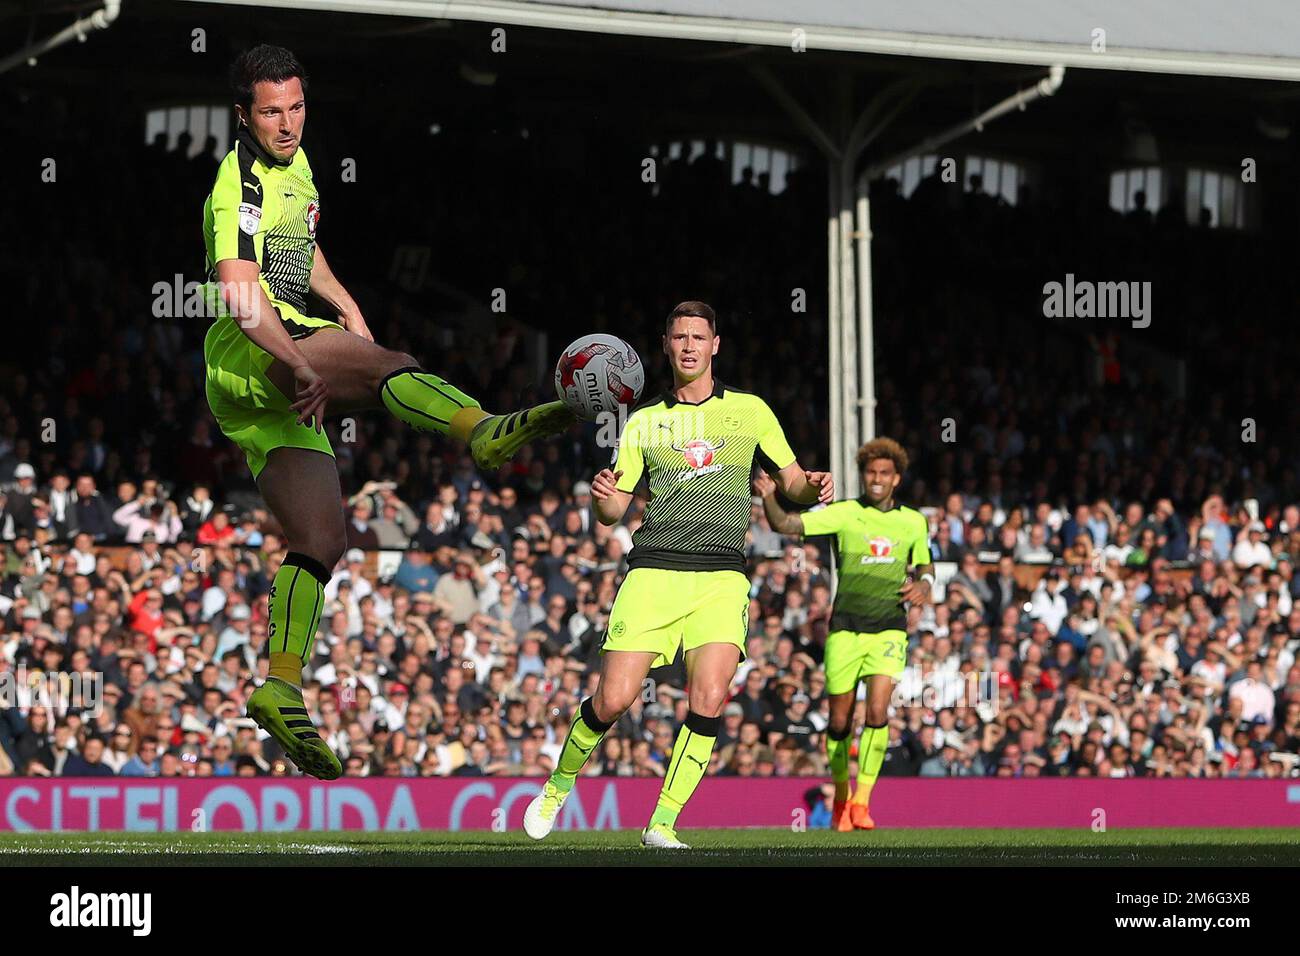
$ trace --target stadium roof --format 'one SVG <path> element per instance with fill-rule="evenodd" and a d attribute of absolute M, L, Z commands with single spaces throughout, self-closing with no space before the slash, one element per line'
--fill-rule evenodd
<path fill-rule="evenodd" d="M 1031 0 L 836 0 L 802 0 L 795 20 L 788 0 L 602 0 L 596 4 L 570 0 L 196 0 L 277 7 L 476 21 L 568 30 L 789 47 L 795 29 L 803 29 L 807 49 L 902 55 L 947 59 L 1284 80 L 1300 80 L 1300 5 L 1293 0 L 1244 0 L 1228 5 L 1219 0 L 1073 0 L 1067 5 Z M 1094 52 L 1094 30 L 1105 30 L 1105 52 Z"/>

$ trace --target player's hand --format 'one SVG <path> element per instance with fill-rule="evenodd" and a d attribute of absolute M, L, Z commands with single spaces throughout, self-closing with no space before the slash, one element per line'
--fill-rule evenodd
<path fill-rule="evenodd" d="M 323 432 L 323 421 L 328 393 L 327 383 L 307 364 L 296 367 L 293 372 L 296 386 L 296 399 L 290 407 L 297 413 L 298 424 L 308 424 L 318 432 Z"/>
<path fill-rule="evenodd" d="M 612 497 L 617 491 L 617 482 L 623 476 L 623 471 L 614 472 L 608 468 L 601 470 L 592 480 L 592 495 L 594 500 L 603 501 Z"/>
<path fill-rule="evenodd" d="M 752 486 L 753 493 L 762 498 L 766 498 L 774 494 L 776 490 L 776 483 L 767 473 L 760 471 L 753 481 Z"/>
<path fill-rule="evenodd" d="M 341 322 L 344 328 L 368 341 L 373 342 L 374 338 L 362 314 L 358 310 L 340 316 Z"/>
<path fill-rule="evenodd" d="M 906 582 L 898 591 L 903 600 L 915 606 L 920 606 L 930 603 L 931 597 L 931 586 L 927 580 L 915 580 Z"/>
<path fill-rule="evenodd" d="M 834 485 L 832 475 L 828 472 L 806 472 L 805 476 L 807 483 L 818 489 L 817 502 L 823 504 L 830 504 L 834 499 Z"/>

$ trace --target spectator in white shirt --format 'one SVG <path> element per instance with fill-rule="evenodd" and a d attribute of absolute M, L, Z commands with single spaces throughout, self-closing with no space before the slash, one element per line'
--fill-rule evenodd
<path fill-rule="evenodd" d="M 1234 564 L 1240 568 L 1246 569 L 1257 565 L 1267 569 L 1272 567 L 1272 553 L 1267 544 L 1262 540 L 1265 528 L 1261 522 L 1252 522 L 1248 527 L 1245 535 L 1239 539 L 1233 550 L 1232 556 Z"/>
<path fill-rule="evenodd" d="M 1059 569 L 1053 568 L 1042 578 L 1032 594 L 1030 616 L 1036 620 L 1044 622 L 1053 636 L 1058 631 L 1061 623 L 1068 615 L 1068 605 L 1062 593 L 1065 587 L 1065 582 L 1060 573 Z"/>
<path fill-rule="evenodd" d="M 1262 717 L 1272 722 L 1275 706 L 1275 696 L 1273 691 L 1262 679 L 1262 667 L 1258 659 L 1249 661 L 1246 670 L 1246 676 L 1233 684 L 1229 690 L 1229 699 L 1241 699 L 1243 720 L 1250 722 Z"/>

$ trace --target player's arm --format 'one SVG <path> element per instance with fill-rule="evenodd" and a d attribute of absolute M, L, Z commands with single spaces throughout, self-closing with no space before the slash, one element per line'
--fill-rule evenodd
<path fill-rule="evenodd" d="M 314 428 L 322 430 L 327 391 L 326 383 L 311 367 L 305 355 L 288 333 L 259 282 L 260 268 L 258 262 L 237 258 L 220 260 L 216 265 L 222 299 L 244 333 L 255 344 L 292 369 L 297 387 L 295 399 L 291 406 L 297 414 L 299 423 L 305 423 L 314 418 Z"/>
<path fill-rule="evenodd" d="M 629 491 L 620 491 L 617 486 L 625 473 L 621 470 L 617 472 L 607 468 L 599 472 L 591 482 L 594 511 L 599 522 L 607 526 L 617 524 L 623 517 L 633 498 L 633 493 Z"/>
<path fill-rule="evenodd" d="M 756 452 L 760 464 L 765 472 L 771 475 L 780 491 L 790 500 L 798 504 L 830 503 L 834 497 L 833 479 L 829 473 L 805 471 L 797 461 L 774 414 L 764 403 L 759 417 L 759 432 Z"/>
<path fill-rule="evenodd" d="M 617 524 L 623 517 L 645 472 L 644 455 L 642 447 L 640 421 L 634 416 L 625 423 L 612 459 L 610 468 L 603 469 L 592 481 L 593 509 L 598 521 L 606 526 Z"/>
<path fill-rule="evenodd" d="M 924 516 L 918 515 L 915 535 L 910 548 L 910 562 L 915 570 L 915 577 L 900 588 L 900 597 L 913 605 L 930 604 L 933 585 L 935 580 L 930 547 L 928 523 Z"/>
<path fill-rule="evenodd" d="M 262 185 L 254 173 L 242 174 L 236 164 L 227 161 L 219 169 L 211 199 L 215 262 L 220 295 L 230 313 L 251 341 L 293 370 L 296 384 L 295 400 L 292 405 L 301 424 L 314 418 L 318 431 L 322 426 L 327 390 L 324 380 L 312 370 L 305 356 L 284 327 L 260 283 L 261 261 L 267 230 L 263 224 Z"/>
<path fill-rule="evenodd" d="M 357 304 L 331 270 L 319 244 L 315 248 L 310 281 L 310 290 L 327 304 L 338 316 L 343 327 L 369 341 L 374 340 Z"/>
<path fill-rule="evenodd" d="M 776 484 L 784 495 L 792 501 L 799 504 L 830 503 L 834 498 L 834 486 L 830 472 L 806 471 L 795 461 L 778 472 L 774 477 Z"/>
<path fill-rule="evenodd" d="M 782 535 L 801 536 L 805 533 L 801 515 L 797 512 L 787 512 L 781 507 L 776 494 L 776 482 L 765 473 L 760 472 L 753 482 L 753 491 L 761 497 L 765 514 L 771 528 Z"/>

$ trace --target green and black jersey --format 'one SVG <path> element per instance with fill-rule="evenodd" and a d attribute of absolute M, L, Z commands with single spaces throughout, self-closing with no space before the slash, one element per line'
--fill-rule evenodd
<path fill-rule="evenodd" d="M 757 396 L 727 387 L 715 379 L 713 393 L 701 403 L 679 402 L 670 391 L 634 411 L 625 424 L 614 458 L 614 469 L 623 471 L 617 489 L 631 493 L 643 482 L 650 499 L 640 527 L 634 534 L 628 566 L 699 571 L 728 570 L 745 571 L 744 548 L 750 517 L 752 471 L 756 462 L 772 475 L 796 459 L 771 408 Z"/>
<path fill-rule="evenodd" d="M 220 164 L 213 188 L 204 205 L 204 233 L 208 282 L 217 280 L 217 262 L 227 259 L 241 259 L 258 263 L 261 284 L 294 338 L 313 331 L 292 321 L 294 314 L 304 314 L 314 260 L 321 203 L 304 149 L 299 148 L 289 163 L 282 163 L 261 148 L 245 125 L 240 127 L 234 147 Z"/>
<path fill-rule="evenodd" d="M 838 588 L 832 614 L 831 629 L 870 633 L 906 628 L 906 615 L 899 593 L 910 567 L 931 564 L 927 520 L 919 511 L 899 505 L 882 512 L 862 498 L 835 502 L 822 509 L 801 513 L 805 536 L 836 535 L 839 561 Z"/>

